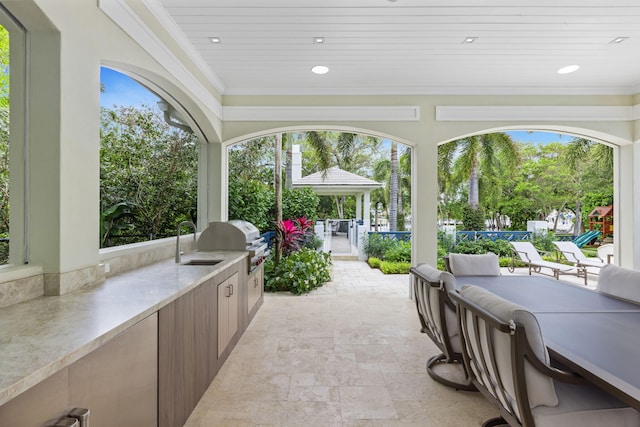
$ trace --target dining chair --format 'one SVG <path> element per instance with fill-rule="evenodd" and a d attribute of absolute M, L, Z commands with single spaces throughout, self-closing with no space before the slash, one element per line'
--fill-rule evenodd
<path fill-rule="evenodd" d="M 498 256 L 495 253 L 489 252 L 485 254 L 471 254 L 449 253 L 447 259 L 449 260 L 445 264 L 446 269 L 455 276 L 500 276 L 501 274 Z"/>
<path fill-rule="evenodd" d="M 639 303 L 640 303 L 640 271 L 621 267 L 613 264 L 606 264 L 601 270 L 596 287 L 596 291 L 605 294 Z"/>
<path fill-rule="evenodd" d="M 600 260 L 608 264 L 612 262 L 614 254 L 614 245 L 610 243 L 605 243 L 607 244 L 602 244 L 598 246 L 597 251 L 597 255 Z"/>
<path fill-rule="evenodd" d="M 422 264 L 410 269 L 410 274 L 412 278 L 415 302 L 418 315 L 421 325 L 421 332 L 425 333 L 441 351 L 441 353 L 429 358 L 426 365 L 427 372 L 433 379 L 441 384 L 460 390 L 475 390 L 474 386 L 470 384 L 467 373 L 463 382 L 442 376 L 434 371 L 434 366 L 441 363 L 457 364 L 462 368 L 461 344 L 455 305 L 449 298 L 449 292 L 455 290 L 455 279 L 452 274 L 437 269 L 428 264 Z"/>
<path fill-rule="evenodd" d="M 533 313 L 480 287 L 467 285 L 458 293 L 451 293 L 451 299 L 457 304 L 462 340 L 462 350 L 464 363 L 473 383 L 484 396 L 498 409 L 500 416 L 483 422 L 484 427 L 503 425 L 531 427 L 571 427 L 638 426 L 640 422 L 640 413 L 575 374 L 552 367 L 537 319 Z"/>
<path fill-rule="evenodd" d="M 549 268 L 552 272 L 551 276 L 559 280 L 560 274 L 570 274 L 584 278 L 584 286 L 588 285 L 586 268 L 558 263 L 544 260 L 538 251 L 531 242 L 510 242 L 513 251 L 512 261 L 508 271 L 513 272 L 515 267 L 514 263 L 516 256 L 529 268 L 529 276 L 534 271 L 541 274 L 550 275 L 542 272 L 542 268 Z"/>

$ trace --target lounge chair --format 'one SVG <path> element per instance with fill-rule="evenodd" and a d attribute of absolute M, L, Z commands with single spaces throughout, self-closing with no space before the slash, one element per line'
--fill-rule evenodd
<path fill-rule="evenodd" d="M 579 277 L 584 277 L 585 287 L 587 284 L 587 275 L 585 267 L 574 266 L 543 260 L 537 249 L 529 242 L 509 242 L 512 246 L 513 250 L 512 262 L 509 271 L 514 272 L 514 263 L 516 256 L 529 267 L 529 276 L 534 271 L 541 274 L 549 275 L 559 280 L 560 274 L 566 274 L 575 275 Z M 553 274 L 547 274 L 542 272 L 542 268 L 547 268 L 551 270 Z"/>
<path fill-rule="evenodd" d="M 590 267 L 601 268 L 608 264 L 597 258 L 590 258 L 586 257 L 580 248 L 575 243 L 568 241 L 558 241 L 553 243 L 568 261 L 578 267 Z"/>

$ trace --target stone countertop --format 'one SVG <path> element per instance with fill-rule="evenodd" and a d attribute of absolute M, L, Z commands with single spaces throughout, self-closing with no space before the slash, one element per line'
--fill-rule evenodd
<path fill-rule="evenodd" d="M 111 277 L 101 284 L 85 287 L 64 295 L 41 297 L 0 309 L 0 406 L 94 350 L 118 334 L 247 256 L 247 252 L 235 251 L 197 253 L 197 258 L 222 259 L 220 263 L 213 265 L 177 265 L 173 259 L 157 263 Z M 194 255 L 186 255 L 182 261 L 187 263 Z"/>

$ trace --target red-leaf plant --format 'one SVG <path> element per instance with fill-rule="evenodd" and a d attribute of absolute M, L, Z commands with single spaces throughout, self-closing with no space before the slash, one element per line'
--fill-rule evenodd
<path fill-rule="evenodd" d="M 276 233 L 280 238 L 281 251 L 284 257 L 294 251 L 299 250 L 304 239 L 305 235 L 303 231 L 299 229 L 295 222 L 291 220 L 285 220 L 276 222 Z"/>

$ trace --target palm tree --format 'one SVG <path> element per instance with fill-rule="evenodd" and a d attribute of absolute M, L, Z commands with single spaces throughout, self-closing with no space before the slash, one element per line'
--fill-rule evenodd
<path fill-rule="evenodd" d="M 613 172 L 613 149 L 607 146 L 588 139 L 576 137 L 569 141 L 565 154 L 567 163 L 576 176 L 580 181 L 587 160 L 591 159 L 593 163 L 598 165 L 604 173 L 599 174 L 603 176 L 612 176 Z M 582 226 L 582 198 L 583 194 L 580 190 L 576 199 L 575 216 L 576 216 L 573 231 L 574 237 L 581 233 Z"/>
<path fill-rule="evenodd" d="M 398 162 L 397 143 L 393 140 L 391 143 L 390 168 L 389 203 L 389 231 L 397 231 L 398 202 Z"/>
<path fill-rule="evenodd" d="M 490 133 L 492 134 L 476 135 L 453 141 L 440 147 L 438 154 L 438 160 L 439 172 L 445 174 L 440 180 L 441 189 L 446 191 L 464 180 L 468 183 L 468 205 L 471 210 L 478 211 L 480 205 L 479 194 L 480 175 L 485 175 L 490 177 L 497 174 L 503 170 L 515 170 L 515 166 L 520 162 L 519 150 L 515 142 L 505 133 Z M 499 180 L 492 180 L 494 185 L 499 185 Z"/>
<path fill-rule="evenodd" d="M 280 133 L 275 135 L 275 144 L 274 175 L 275 203 L 275 219 L 276 223 L 280 223 L 282 220 L 282 174 L 281 170 L 282 164 L 282 134 Z M 281 242 L 282 244 L 282 236 L 276 232 L 275 253 L 276 264 L 280 262 L 282 257 Z"/>
<path fill-rule="evenodd" d="M 356 173 L 366 170 L 368 163 L 371 159 L 370 152 L 375 152 L 380 144 L 380 140 L 374 137 L 344 132 L 314 131 L 309 131 L 304 134 L 306 142 L 312 149 L 315 155 L 315 163 L 318 171 L 321 171 L 325 177 L 327 170 L 333 166 L 337 166 L 343 170 Z M 343 217 L 344 208 L 346 196 L 334 197 L 339 218 Z"/>

